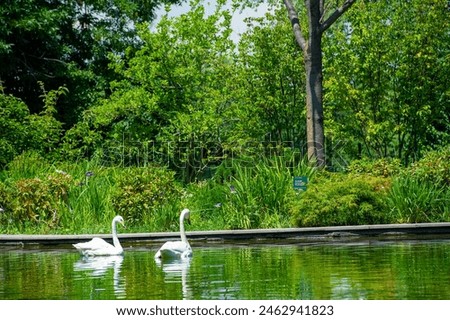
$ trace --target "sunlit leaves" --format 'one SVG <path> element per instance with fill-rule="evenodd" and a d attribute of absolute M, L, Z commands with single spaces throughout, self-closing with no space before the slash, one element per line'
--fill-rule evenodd
<path fill-rule="evenodd" d="M 285 11 L 282 9 L 268 14 L 263 18 L 248 20 L 252 28 L 242 36 L 239 46 L 239 76 L 236 84 L 241 95 L 240 102 L 243 120 L 242 125 L 247 128 L 239 132 L 249 134 L 243 138 L 258 139 L 262 138 L 277 141 L 296 141 L 304 136 L 304 79 L 303 75 L 304 71 L 302 54 L 297 47 L 291 34 L 290 25 L 285 16 Z M 247 123 L 252 123 L 249 129 Z"/>

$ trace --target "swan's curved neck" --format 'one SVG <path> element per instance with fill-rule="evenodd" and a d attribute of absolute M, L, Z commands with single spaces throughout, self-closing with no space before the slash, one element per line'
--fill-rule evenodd
<path fill-rule="evenodd" d="M 181 215 L 180 218 L 180 232 L 181 240 L 186 243 L 189 244 L 185 233 L 184 222 L 184 215 Z"/>
<path fill-rule="evenodd" d="M 121 248 L 121 244 L 120 243 L 117 235 L 116 226 L 117 222 L 114 220 L 113 219 L 112 226 L 112 233 L 113 243 L 114 247 L 119 248 Z"/>

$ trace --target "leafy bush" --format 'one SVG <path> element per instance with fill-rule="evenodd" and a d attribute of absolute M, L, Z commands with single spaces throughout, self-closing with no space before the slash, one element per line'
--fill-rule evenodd
<path fill-rule="evenodd" d="M 420 160 L 412 164 L 408 171 L 409 174 L 416 179 L 433 183 L 434 184 L 439 184 L 447 186 L 450 186 L 450 146 L 446 146 L 448 147 L 436 151 L 432 151 L 428 153 Z"/>
<path fill-rule="evenodd" d="M 400 159 L 389 159 L 384 158 L 380 159 L 374 160 L 365 159 L 361 159 L 352 161 L 346 170 L 350 173 L 357 174 L 369 174 L 367 175 L 386 177 L 397 175 L 401 172 L 402 168 L 400 161 Z"/>
<path fill-rule="evenodd" d="M 447 187 L 414 177 L 403 175 L 394 180 L 388 198 L 388 203 L 391 209 L 393 216 L 401 223 L 412 223 L 429 222 L 444 221 L 450 219 L 450 191 Z"/>
<path fill-rule="evenodd" d="M 49 191 L 48 186 L 44 181 L 38 178 L 33 178 L 31 179 L 22 179 L 17 181 L 15 186 L 17 193 L 16 191 L 17 200 L 20 205 L 15 205 L 15 215 L 18 221 L 22 222 L 26 222 L 30 221 L 38 223 L 40 221 L 52 220 L 52 212 L 54 209 L 52 205 L 52 197 Z"/>
<path fill-rule="evenodd" d="M 66 93 L 66 88 L 61 88 L 47 92 L 46 93 L 42 85 L 43 94 L 44 110 L 39 115 L 31 114 L 26 104 L 19 99 L 12 96 L 0 93 L 0 166 L 4 166 L 16 156 L 26 151 L 35 150 L 45 157 L 49 157 L 54 155 L 59 142 L 62 131 L 62 124 L 55 118 L 56 110 L 56 102 L 59 96 Z"/>
<path fill-rule="evenodd" d="M 180 189 L 176 184 L 174 178 L 174 173 L 163 168 L 153 167 L 146 167 L 144 168 L 125 168 L 117 178 L 115 188 L 115 192 L 112 197 L 112 203 L 115 210 L 118 214 L 122 215 L 127 222 L 134 224 L 142 221 L 158 207 L 166 204 L 175 199 L 180 197 Z"/>
<path fill-rule="evenodd" d="M 5 184 L 0 181 L 0 229 L 5 226 L 12 222 L 13 222 L 12 215 L 12 208 L 13 210 L 12 201 L 12 197 L 13 195 L 9 187 Z"/>
<path fill-rule="evenodd" d="M 68 191 L 73 179 L 68 175 L 63 174 L 53 175 L 43 179 L 39 178 L 23 179 L 16 181 L 14 185 L 15 189 L 14 193 L 16 204 L 13 209 L 15 221 L 24 224 L 44 224 L 50 228 L 54 228 L 58 226 L 62 211 L 66 209 L 68 198 Z"/>
<path fill-rule="evenodd" d="M 0 94 L 0 166 L 4 166 L 16 156 L 25 150 L 27 146 L 27 119 L 29 116 L 29 111 L 27 105 L 20 100 L 9 95 Z"/>
<path fill-rule="evenodd" d="M 309 185 L 307 190 L 292 201 L 290 211 L 296 226 L 320 226 L 343 225 L 352 225 L 386 223 L 391 221 L 385 214 L 386 210 L 385 200 L 390 180 L 382 177 L 374 177 L 366 175 L 330 175 L 330 177 L 318 179 Z"/>
<path fill-rule="evenodd" d="M 89 120 L 84 120 L 79 122 L 67 131 L 66 132 L 63 138 L 63 142 L 61 146 L 60 151 L 63 157 L 74 160 L 77 159 L 91 158 L 99 148 L 104 140 L 100 131 L 92 128 L 89 125 Z M 91 111 L 85 111 L 84 118 L 90 119 Z"/>
<path fill-rule="evenodd" d="M 42 231 L 47 231 L 58 227 L 63 213 L 68 207 L 68 198 L 69 190 L 73 182 L 71 176 L 65 174 L 61 174 L 53 170 L 51 174 L 49 173 L 52 168 L 36 151 L 29 151 L 21 154 L 8 164 L 7 170 L 2 171 L 0 186 L 0 206 L 3 210 L 2 216 L 1 220 L 10 226 L 14 226 L 15 230 L 20 231 L 29 226 L 34 229 L 43 227 Z"/>

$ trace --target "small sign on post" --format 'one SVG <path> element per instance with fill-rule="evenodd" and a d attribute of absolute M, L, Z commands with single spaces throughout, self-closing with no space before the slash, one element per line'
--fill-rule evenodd
<path fill-rule="evenodd" d="M 306 191 L 307 187 L 308 180 L 307 176 L 295 176 L 293 180 L 293 185 L 294 189 L 299 190 Z"/>

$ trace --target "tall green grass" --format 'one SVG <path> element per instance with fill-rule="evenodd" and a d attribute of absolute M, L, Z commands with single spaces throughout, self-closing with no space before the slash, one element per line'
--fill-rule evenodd
<path fill-rule="evenodd" d="M 114 180 L 115 170 L 106 169 L 99 166 L 92 166 L 86 171 L 77 173 L 78 178 L 75 184 L 70 188 L 67 205 L 63 215 L 62 224 L 67 232 L 78 232 L 85 233 L 100 232 L 105 233 L 110 232 L 110 224 L 112 219 L 116 213 L 111 203 L 111 195 L 114 189 Z"/>
<path fill-rule="evenodd" d="M 450 189 L 444 185 L 432 183 L 427 180 L 419 179 L 409 176 L 400 176 L 395 179 L 392 185 L 388 198 L 388 203 L 392 214 L 399 223 L 416 223 L 425 222 L 450 221 Z"/>
<path fill-rule="evenodd" d="M 227 226 L 232 229 L 261 228 L 285 227 L 290 225 L 287 204 L 287 198 L 296 196 L 293 187 L 293 176 L 307 176 L 310 180 L 313 176 L 316 170 L 306 161 L 300 161 L 292 165 L 292 162 L 287 160 L 282 157 L 275 157 L 273 158 L 268 158 L 254 164 L 254 166 L 246 167 L 237 165 L 234 169 L 235 173 L 230 182 L 230 187 L 234 191 L 229 193 L 227 201 L 224 206 L 225 216 Z"/>
<path fill-rule="evenodd" d="M 7 170 L 2 171 L 0 177 L 1 181 L 15 181 L 21 179 L 33 178 L 42 176 L 48 173 L 53 170 L 52 165 L 45 159 L 36 152 L 25 152 L 17 157 L 6 166 Z"/>
<path fill-rule="evenodd" d="M 425 222 L 450 221 L 450 146 L 446 146 L 438 150 L 432 151 L 428 153 L 421 159 L 410 166 L 404 173 L 397 176 L 394 180 L 389 196 L 389 204 L 391 208 L 391 213 L 396 216 L 399 222 Z"/>
<path fill-rule="evenodd" d="M 7 203 L 1 204 L 5 209 L 3 213 L 8 223 L 2 223 L 2 232 L 11 233 L 75 233 L 110 232 L 110 223 L 115 213 L 111 205 L 110 196 L 113 188 L 114 170 L 105 168 L 95 161 L 85 161 L 78 163 L 66 163 L 50 164 L 44 161 L 34 154 L 25 154 L 12 161 L 6 170 L 2 172 L 1 182 Z"/>
<path fill-rule="evenodd" d="M 181 197 L 176 196 L 178 187 L 173 179 L 173 174 L 164 168 L 152 167 L 133 168 L 107 167 L 97 160 L 55 163 L 41 162 L 34 154 L 17 157 L 0 176 L 0 233 L 52 233 L 67 234 L 90 233 L 110 233 L 111 221 L 115 215 L 120 214 L 126 218 L 127 232 L 140 232 L 178 230 L 178 215 L 182 208 Z"/>
<path fill-rule="evenodd" d="M 179 227 L 178 213 L 185 207 L 191 210 L 192 226 L 187 226 L 187 230 L 270 228 L 315 225 L 313 226 L 402 222 L 450 221 L 450 194 L 448 181 L 448 151 L 421 160 L 411 171 L 389 170 L 387 177 L 383 168 L 381 178 L 368 167 L 357 174 L 335 174 L 318 171 L 306 161 L 298 161 L 280 156 L 261 159 L 255 162 L 235 160 L 222 164 L 213 178 L 185 185 L 175 180 L 175 174 L 166 168 L 148 166 L 138 168 L 111 167 L 95 160 L 88 161 L 51 163 L 32 153 L 23 154 L 10 163 L 0 174 L 0 233 L 52 233 L 67 234 L 90 233 L 109 233 L 112 218 L 117 214 L 123 215 L 129 232 L 177 231 Z M 305 193 L 293 189 L 294 176 L 307 176 L 310 182 Z"/>
<path fill-rule="evenodd" d="M 182 205 L 191 208 L 191 217 L 197 230 L 227 229 L 291 227 L 287 199 L 298 196 L 293 187 L 293 176 L 306 176 L 311 179 L 317 171 L 305 161 L 295 161 L 281 157 L 273 157 L 254 162 L 235 160 L 222 164 L 213 178 L 188 185 L 185 189 L 185 193 L 182 200 Z"/>

